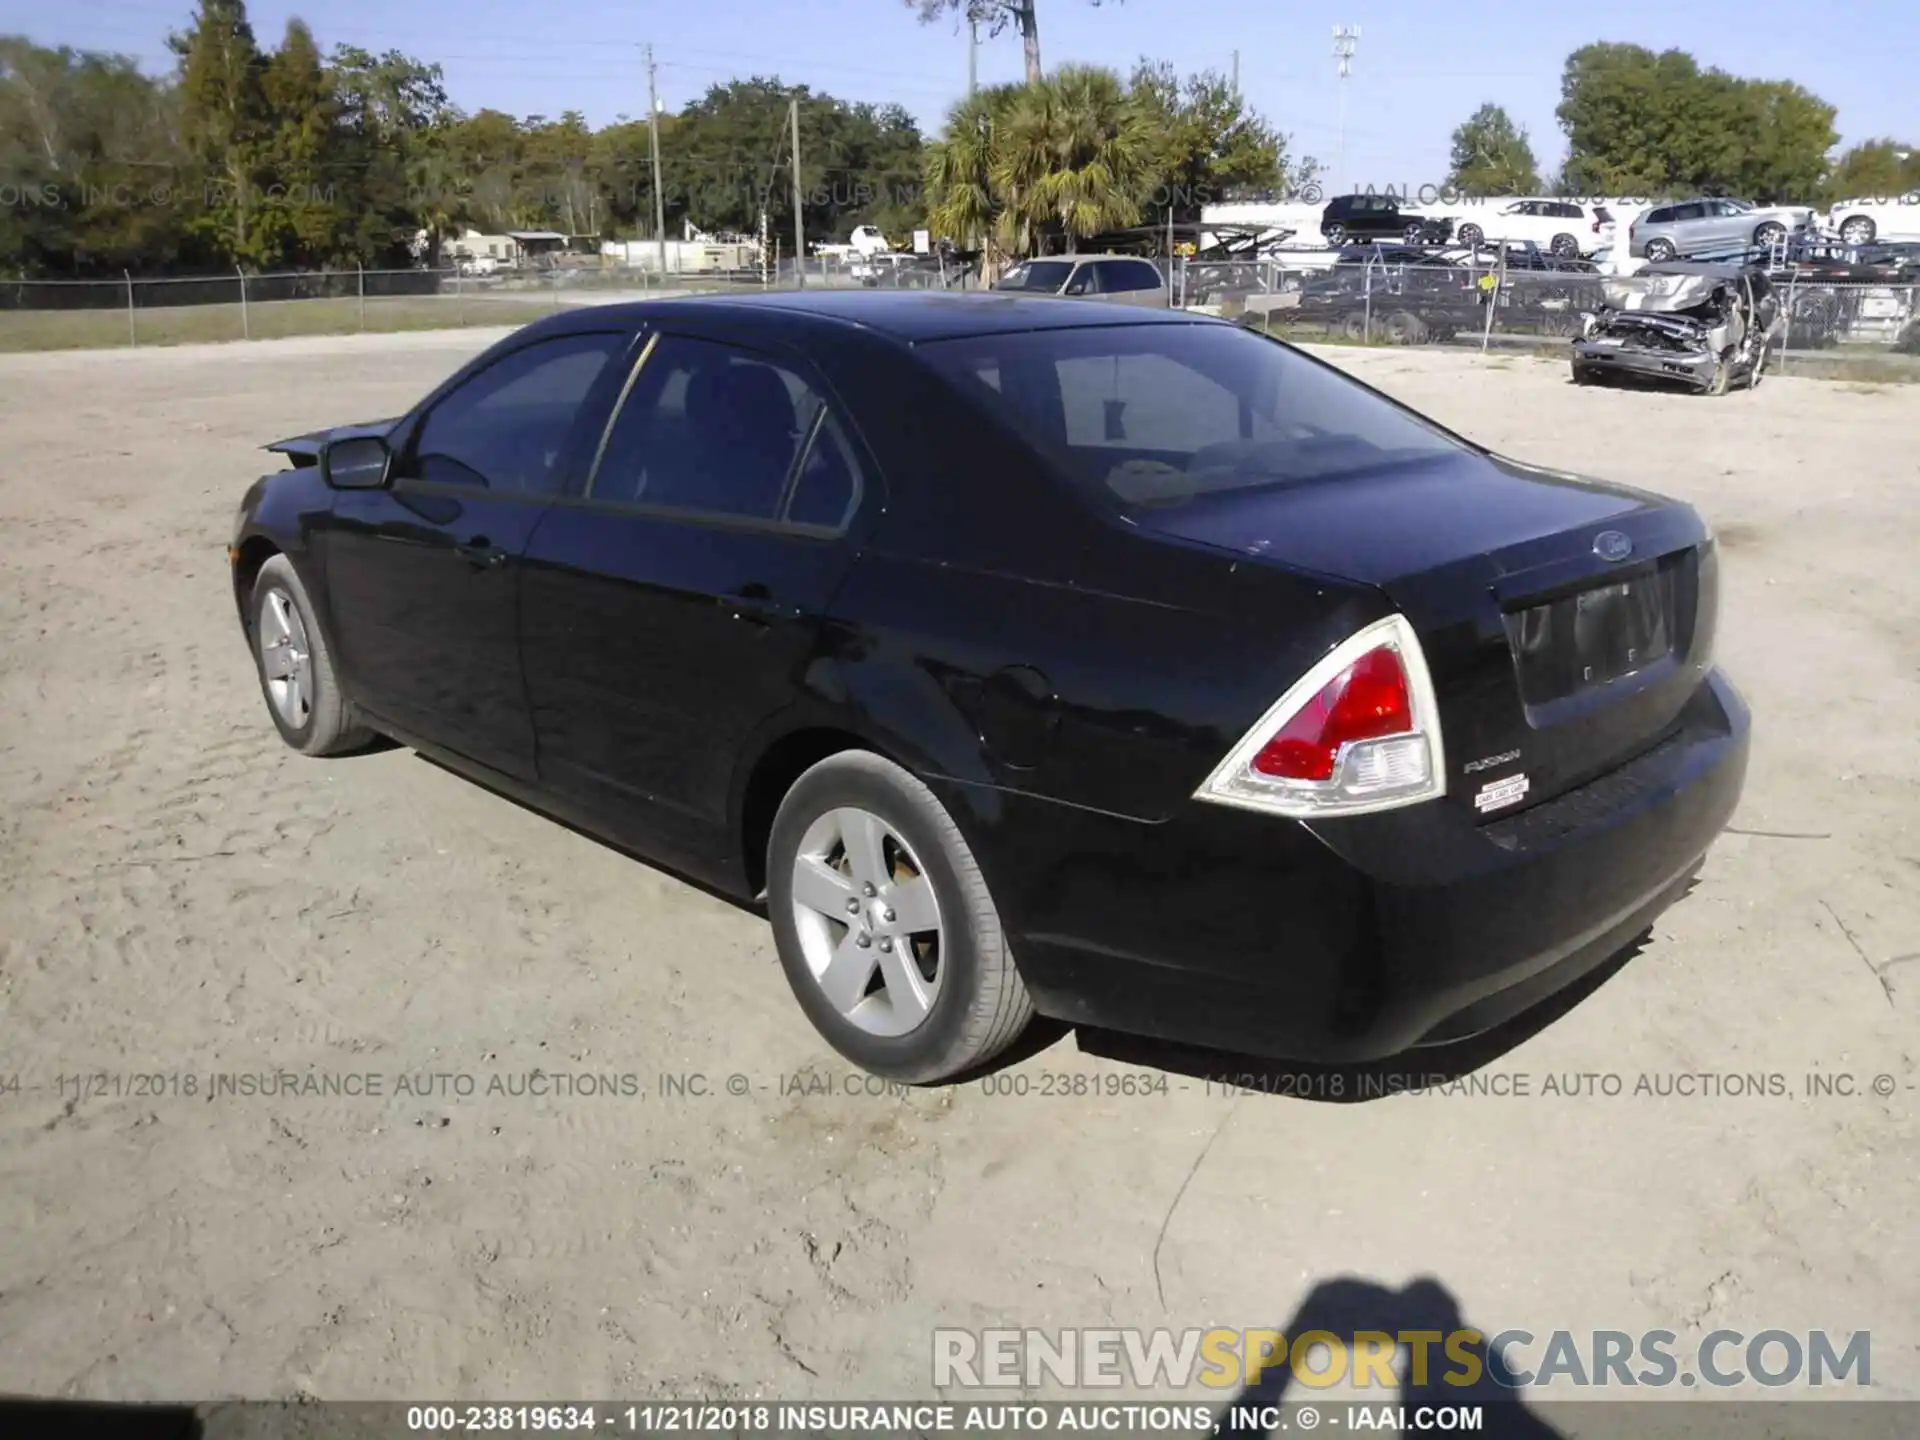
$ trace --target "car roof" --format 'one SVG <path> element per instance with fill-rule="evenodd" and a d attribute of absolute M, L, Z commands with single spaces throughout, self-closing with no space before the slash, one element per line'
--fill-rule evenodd
<path fill-rule="evenodd" d="M 593 329 L 611 319 L 618 323 L 634 323 L 677 315 L 764 315 L 770 326 L 800 334 L 817 326 L 854 326 L 911 343 L 1032 330 L 1082 328 L 1121 324 L 1219 324 L 1228 323 L 1184 312 L 998 291 L 952 292 L 875 290 L 860 288 L 695 296 L 604 305 L 584 305 L 534 323 L 547 332 Z M 1139 258 L 1135 257 L 1047 257 L 1052 258 Z"/>
<path fill-rule="evenodd" d="M 1727 279 L 1735 279 L 1750 275 L 1765 276 L 1764 266 L 1737 263 L 1715 262 L 1668 261 L 1647 264 L 1639 273 L 1643 274 L 1699 276 Z"/>

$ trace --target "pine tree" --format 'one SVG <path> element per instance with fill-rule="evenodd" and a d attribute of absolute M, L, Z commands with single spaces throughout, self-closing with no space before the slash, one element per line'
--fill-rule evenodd
<path fill-rule="evenodd" d="M 188 221 L 188 229 L 202 240 L 210 256 L 229 264 L 258 265 L 271 256 L 271 235 L 263 237 L 255 218 L 270 129 L 262 82 L 265 63 L 259 51 L 242 0 L 200 0 L 191 28 L 169 41 L 180 60 L 181 128 L 184 145 L 200 171 L 202 208 Z"/>

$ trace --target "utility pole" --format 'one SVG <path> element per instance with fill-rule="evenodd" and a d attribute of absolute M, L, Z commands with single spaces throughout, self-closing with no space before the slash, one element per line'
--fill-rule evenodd
<path fill-rule="evenodd" d="M 1237 98 L 1240 93 L 1240 53 L 1237 49 L 1232 52 L 1232 89 Z"/>
<path fill-rule="evenodd" d="M 1333 53 L 1338 63 L 1338 135 L 1336 180 L 1343 192 L 1352 189 L 1346 174 L 1345 147 L 1346 83 L 1350 76 L 1353 57 L 1356 52 L 1361 30 L 1358 26 L 1334 26 L 1333 31 Z"/>
<path fill-rule="evenodd" d="M 664 226 L 664 195 L 658 132 L 659 108 L 653 48 L 650 43 L 645 46 L 645 51 L 649 88 L 649 130 L 658 262 L 661 282 L 664 287 L 667 278 L 666 241 Z"/>
<path fill-rule="evenodd" d="M 792 142 L 792 179 L 794 219 L 796 282 L 798 287 L 804 288 L 806 282 L 805 267 L 804 219 L 803 215 L 798 101 L 795 97 L 790 100 L 790 113 Z"/>
<path fill-rule="evenodd" d="M 977 89 L 978 29 L 978 20 L 973 7 L 970 6 L 968 14 L 968 35 L 969 41 L 968 64 L 968 94 L 970 98 L 975 94 Z"/>

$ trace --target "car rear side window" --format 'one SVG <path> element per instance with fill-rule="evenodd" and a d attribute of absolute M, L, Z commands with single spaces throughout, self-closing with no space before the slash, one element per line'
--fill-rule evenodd
<path fill-rule="evenodd" d="M 1051 329 L 925 344 L 920 351 L 978 403 L 999 416 L 1092 493 L 1122 506 L 1179 503 L 1214 493 L 1310 482 L 1458 453 L 1462 443 L 1341 374 L 1286 347 L 1231 325 L 1169 324 Z"/>
<path fill-rule="evenodd" d="M 471 377 L 438 401 L 428 413 L 405 460 L 400 478 L 468 486 L 506 493 L 554 494 L 565 481 L 559 462 L 578 410 L 609 361 L 629 344 L 630 334 L 608 332 L 555 337 L 517 349 Z"/>
<path fill-rule="evenodd" d="M 1164 282 L 1158 270 L 1148 262 L 1140 260 L 1099 261 L 1095 267 L 1099 275 L 1099 292 L 1109 294 L 1151 290 L 1156 291 L 1164 287 Z"/>
<path fill-rule="evenodd" d="M 862 492 L 859 462 L 844 430 L 813 386 L 791 369 L 758 352 L 706 339 L 662 333 L 651 343 L 607 434 L 588 492 L 592 501 L 662 507 L 698 515 L 727 516 L 835 528 L 843 526 Z"/>

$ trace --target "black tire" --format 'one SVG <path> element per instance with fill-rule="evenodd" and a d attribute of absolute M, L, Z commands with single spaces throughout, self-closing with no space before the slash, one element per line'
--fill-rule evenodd
<path fill-rule="evenodd" d="M 926 785 L 897 764 L 871 752 L 852 750 L 833 755 L 803 773 L 784 797 L 771 828 L 767 859 L 767 903 L 779 956 L 797 1000 L 816 1029 L 841 1055 L 870 1073 L 911 1084 L 951 1080 L 983 1065 L 1020 1036 L 1035 1012 L 1015 964 L 985 880 L 958 826 Z M 941 912 L 940 981 L 927 1014 L 917 1027 L 895 1037 L 872 1034 L 841 1014 L 821 989 L 808 965 L 793 907 L 794 866 L 808 828 L 829 811 L 848 807 L 868 811 L 906 842 L 932 886 Z"/>
<path fill-rule="evenodd" d="M 1842 240 L 1849 245 L 1871 244 L 1877 236 L 1877 225 L 1871 218 L 1863 216 L 1854 216 L 1842 222 L 1839 229 Z"/>
<path fill-rule="evenodd" d="M 1671 242 L 1664 239 L 1655 239 L 1647 243 L 1645 259 L 1655 263 L 1662 263 L 1674 259 L 1677 253 L 1676 248 Z"/>
<path fill-rule="evenodd" d="M 1483 229 L 1478 225 L 1470 223 L 1461 226 L 1457 233 L 1457 238 L 1460 245 L 1470 249 L 1478 249 L 1485 238 Z"/>
<path fill-rule="evenodd" d="M 1552 255 L 1564 259 L 1577 258 L 1579 254 L 1579 242 L 1576 236 L 1566 233 L 1560 233 L 1551 238 L 1549 250 Z"/>
<path fill-rule="evenodd" d="M 249 637 L 262 692 L 270 716 L 288 746 L 305 755 L 317 757 L 336 755 L 364 748 L 376 737 L 373 731 L 359 720 L 340 688 L 327 639 L 296 569 L 285 555 L 274 555 L 263 564 L 254 585 L 249 608 Z M 307 644 L 306 662 L 310 693 L 295 720 L 283 715 L 271 688 L 261 641 L 263 611 L 274 597 L 282 597 L 297 611 Z"/>
<path fill-rule="evenodd" d="M 1346 236 L 1346 230 L 1344 225 L 1338 222 L 1334 223 L 1323 228 L 1323 238 L 1330 248 L 1339 248 L 1344 244 Z"/>
<path fill-rule="evenodd" d="M 1572 365 L 1572 383 L 1577 386 L 1585 386 L 1593 383 L 1595 377 L 1591 367 L 1577 362 Z"/>
<path fill-rule="evenodd" d="M 1340 333 L 1343 339 L 1353 342 L 1363 342 L 1368 338 L 1369 324 L 1365 311 L 1356 310 L 1345 315 L 1340 322 Z"/>
<path fill-rule="evenodd" d="M 1756 227 L 1753 236 L 1754 245 L 1763 248 L 1768 248 L 1784 240 L 1787 234 L 1785 227 L 1777 222 L 1766 222 Z"/>
<path fill-rule="evenodd" d="M 1409 345 L 1422 343 L 1426 337 L 1426 327 L 1418 316 L 1408 311 L 1399 311 L 1389 316 L 1386 329 L 1389 342 L 1398 345 Z"/>

